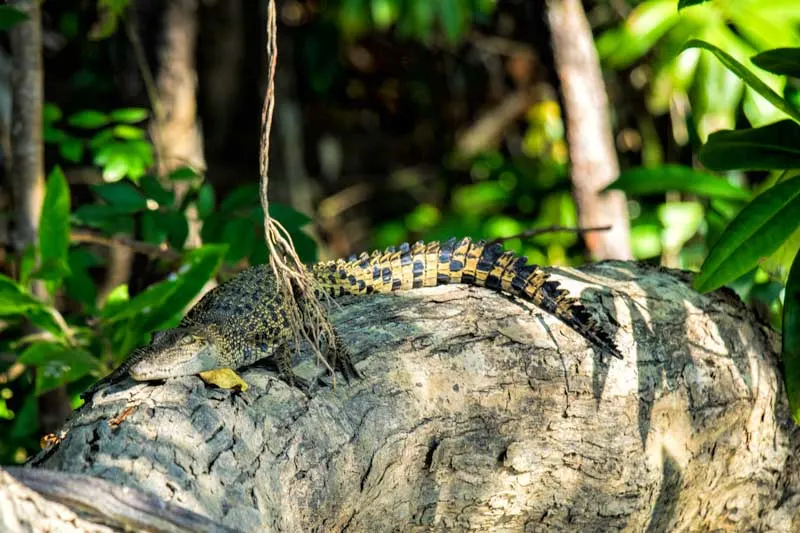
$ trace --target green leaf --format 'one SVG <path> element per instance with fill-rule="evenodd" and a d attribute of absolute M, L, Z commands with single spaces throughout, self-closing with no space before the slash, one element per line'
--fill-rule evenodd
<path fill-rule="evenodd" d="M 114 183 L 108 183 L 92 186 L 92 190 L 101 198 L 107 202 L 118 213 L 135 213 L 147 209 L 147 200 L 144 196 L 141 191 L 128 182 L 116 182 Z"/>
<path fill-rule="evenodd" d="M 736 279 L 756 266 L 759 260 L 770 255 L 789 238 L 800 225 L 800 176 L 779 183 L 761 194 L 745 207 L 729 225 L 711 250 L 695 280 L 695 288 L 702 292 L 708 292 Z"/>
<path fill-rule="evenodd" d="M 84 110 L 70 116 L 67 121 L 69 125 L 84 129 L 97 129 L 106 125 L 109 123 L 108 116 L 101 112 L 94 110 Z"/>
<path fill-rule="evenodd" d="M 130 299 L 127 284 L 120 284 L 109 293 L 103 306 L 101 317 L 111 317 L 123 311 L 129 304 Z"/>
<path fill-rule="evenodd" d="M 95 282 L 89 274 L 89 268 L 100 264 L 101 263 L 95 255 L 87 250 L 79 248 L 72 248 L 69 253 L 69 264 L 70 274 L 65 280 L 65 287 L 68 295 L 75 300 L 83 304 L 86 313 L 94 313 L 97 294 L 97 286 Z"/>
<path fill-rule="evenodd" d="M 194 170 L 190 167 L 183 166 L 185 167 L 180 167 L 173 171 L 169 173 L 168 178 L 170 180 L 179 181 L 196 179 L 201 176 Z"/>
<path fill-rule="evenodd" d="M 76 164 L 82 162 L 84 151 L 84 145 L 83 140 L 72 137 L 65 137 L 59 144 L 58 148 L 61 156 L 68 161 Z"/>
<path fill-rule="evenodd" d="M 62 274 L 68 274 L 68 255 L 70 227 L 69 219 L 70 215 L 70 192 L 65 176 L 57 165 L 48 178 L 39 226 L 39 242 L 40 258 L 43 264 L 51 263 L 64 266 Z"/>
<path fill-rule="evenodd" d="M 704 218 L 704 208 L 699 202 L 670 202 L 660 205 L 657 209 L 658 217 L 664 229 L 661 237 L 664 249 L 674 251 L 678 250 L 697 233 Z"/>
<path fill-rule="evenodd" d="M 197 197 L 196 204 L 199 215 L 201 219 L 205 219 L 214 212 L 216 202 L 215 197 L 215 192 L 212 185 L 209 183 L 204 183 L 197 192 Z"/>
<path fill-rule="evenodd" d="M 161 206 L 171 206 L 174 201 L 174 193 L 164 188 L 158 179 L 151 175 L 144 175 L 139 184 L 147 197 L 157 202 Z"/>
<path fill-rule="evenodd" d="M 109 141 L 104 143 L 97 149 L 94 159 L 95 164 L 102 167 L 104 180 L 108 182 L 115 182 L 127 177 L 135 181 L 145 174 L 147 170 L 153 163 L 153 148 L 149 142 L 142 140 L 131 140 L 127 141 Z"/>
<path fill-rule="evenodd" d="M 710 1 L 708 0 L 679 0 L 678 3 L 678 10 L 681 10 L 688 7 L 701 4 Z"/>
<path fill-rule="evenodd" d="M 98 360 L 85 350 L 77 348 L 71 348 L 58 344 L 43 342 L 38 342 L 28 347 L 19 357 L 19 363 L 37 367 L 35 389 L 35 394 L 39 395 L 67 383 L 75 381 L 91 372 L 100 370 L 101 366 Z"/>
<path fill-rule="evenodd" d="M 618 69 L 627 67 L 648 52 L 671 28 L 677 24 L 680 18 L 672 0 L 649 0 L 641 3 L 631 12 L 622 26 L 607 31 L 598 37 L 596 44 L 600 57 L 610 66 Z"/>
<path fill-rule="evenodd" d="M 689 167 L 678 165 L 664 165 L 659 167 L 649 168 L 640 167 L 623 172 L 618 179 L 611 183 L 605 190 L 621 190 L 630 195 L 640 195 L 659 194 L 671 191 L 683 192 L 711 198 L 720 198 L 738 200 L 747 200 L 751 197 L 750 193 L 730 183 L 725 179 Z"/>
<path fill-rule="evenodd" d="M 133 220 L 129 214 L 125 212 L 120 212 L 116 207 L 102 204 L 87 204 L 80 207 L 73 212 L 73 218 L 79 224 L 101 229 L 107 234 L 122 233 L 132 234 L 134 229 Z"/>
<path fill-rule="evenodd" d="M 146 135 L 145 131 L 141 128 L 125 124 L 118 124 L 113 127 L 112 131 L 115 137 L 124 140 L 137 140 L 144 139 Z"/>
<path fill-rule="evenodd" d="M 59 121 L 63 115 L 61 109 L 55 103 L 49 102 L 45 102 L 43 108 L 43 117 L 45 123 L 53 123 Z"/>
<path fill-rule="evenodd" d="M 270 216 L 275 220 L 281 223 L 285 228 L 291 232 L 304 226 L 311 222 L 311 219 L 306 215 L 284 204 L 270 203 L 269 206 Z M 263 225 L 263 210 L 260 206 L 255 210 L 254 221 Z"/>
<path fill-rule="evenodd" d="M 739 169 L 746 170 L 765 170 L 793 168 L 800 167 L 800 126 L 790 120 L 786 120 L 758 128 L 720 131 L 710 135 L 707 142 L 699 152 L 699 159 L 708 168 L 719 171 Z"/>
<path fill-rule="evenodd" d="M 457 44 L 463 36 L 468 26 L 468 14 L 465 7 L 460 0 L 440 0 L 434 4 L 438 7 L 438 18 L 441 24 L 447 39 L 453 45 Z"/>
<path fill-rule="evenodd" d="M 800 122 L 800 111 L 796 110 L 759 78 L 726 52 L 711 44 L 694 38 L 685 44 L 684 49 L 693 48 L 699 48 L 709 51 L 715 55 L 725 67 L 742 79 L 746 84 L 778 109 L 785 113 L 796 121 Z"/>
<path fill-rule="evenodd" d="M 366 0 L 341 0 L 338 12 L 338 23 L 343 35 L 347 39 L 352 39 L 366 32 L 369 27 L 369 8 Z"/>
<path fill-rule="evenodd" d="M 188 234 L 188 222 L 183 213 L 172 211 L 162 213 L 160 218 L 162 227 L 166 228 L 167 234 L 167 239 L 171 247 L 179 250 L 184 248 Z"/>
<path fill-rule="evenodd" d="M 223 239 L 229 246 L 226 258 L 230 262 L 234 263 L 251 254 L 254 246 L 257 234 L 252 221 L 246 218 L 233 218 L 227 222 L 223 234 Z"/>
<path fill-rule="evenodd" d="M 371 0 L 370 4 L 373 22 L 376 28 L 382 31 L 386 30 L 397 21 L 400 10 L 399 0 Z"/>
<path fill-rule="evenodd" d="M 122 108 L 113 110 L 108 114 L 111 121 L 130 124 L 133 124 L 141 122 L 145 120 L 149 117 L 149 113 L 146 109 L 140 108 Z"/>
<path fill-rule="evenodd" d="M 2 5 L 0 8 L 0 31 L 6 31 L 12 28 L 19 23 L 29 19 L 28 14 L 13 7 L 6 5 Z"/>
<path fill-rule="evenodd" d="M 800 48 L 779 48 L 762 52 L 751 58 L 751 61 L 760 68 L 776 74 L 796 77 L 800 77 Z"/>
<path fill-rule="evenodd" d="M 788 398 L 791 414 L 796 424 L 800 424 L 800 253 L 798 253 L 793 262 L 786 285 L 783 312 L 782 350 L 781 357 L 783 368 L 784 382 Z"/>
<path fill-rule="evenodd" d="M 18 284 L 12 279 L 0 274 L 0 316 L 4 316 L 23 315 L 33 309 L 43 308 L 45 306 L 23 287 Z"/>
<path fill-rule="evenodd" d="M 259 205 L 259 186 L 254 184 L 241 186 L 236 188 L 221 201 L 219 211 L 222 213 L 230 213 L 242 208 L 248 208 Z"/>

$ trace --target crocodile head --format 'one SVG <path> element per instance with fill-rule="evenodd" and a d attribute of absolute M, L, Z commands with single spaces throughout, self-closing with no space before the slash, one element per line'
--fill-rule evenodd
<path fill-rule="evenodd" d="M 218 334 L 214 325 L 180 327 L 156 333 L 150 345 L 144 348 L 145 354 L 129 370 L 130 375 L 136 380 L 140 381 L 153 380 L 192 375 L 220 367 L 219 359 Z"/>

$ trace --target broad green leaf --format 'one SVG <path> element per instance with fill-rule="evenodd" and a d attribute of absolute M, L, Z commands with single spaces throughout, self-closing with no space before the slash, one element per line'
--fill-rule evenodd
<path fill-rule="evenodd" d="M 176 181 L 191 180 L 201 177 L 193 168 L 183 166 L 173 171 L 168 175 L 168 179 Z"/>
<path fill-rule="evenodd" d="M 791 120 L 786 120 L 766 126 L 749 129 L 716 132 L 710 135 L 707 141 L 698 154 L 701 162 L 710 169 L 720 171 L 739 169 L 746 170 L 765 170 L 793 168 L 800 167 L 800 126 Z"/>
<path fill-rule="evenodd" d="M 173 192 L 164 188 L 157 178 L 151 175 L 144 175 L 139 184 L 147 197 L 157 202 L 161 206 L 170 206 L 173 204 L 175 197 Z"/>
<path fill-rule="evenodd" d="M 101 317 L 105 323 L 138 320 L 143 333 L 156 329 L 180 313 L 198 294 L 207 281 L 213 277 L 220 266 L 226 250 L 225 245 L 207 245 L 189 252 L 184 263 L 176 274 L 171 275 L 167 280 L 150 286 L 132 299 L 125 305 L 107 305 L 101 312 Z"/>
<path fill-rule="evenodd" d="M 239 209 L 253 207 L 259 205 L 259 189 L 258 185 L 253 184 L 238 187 L 231 192 L 221 201 L 219 209 L 220 213 L 230 213 Z"/>
<path fill-rule="evenodd" d="M 153 311 L 144 323 L 145 330 L 149 332 L 164 327 L 168 322 L 176 317 L 181 316 L 186 307 L 198 296 L 207 282 L 215 276 L 222 262 L 226 252 L 227 246 L 223 245 L 206 245 L 188 253 L 184 264 L 179 270 L 176 277 L 173 281 L 173 290 L 168 299 Z"/>
<path fill-rule="evenodd" d="M 752 58 L 751 61 L 760 68 L 776 74 L 796 77 L 800 77 L 800 48 L 779 48 L 762 52 Z"/>
<path fill-rule="evenodd" d="M 678 10 L 679 10 L 692 6 L 701 4 L 710 1 L 708 0 L 679 0 L 678 3 Z"/>
<path fill-rule="evenodd" d="M 270 203 L 269 207 L 270 215 L 273 219 L 281 223 L 285 228 L 291 232 L 304 226 L 311 222 L 311 219 L 306 215 L 286 205 L 277 203 Z M 263 224 L 263 210 L 259 205 L 255 210 L 254 221 L 259 222 Z"/>
<path fill-rule="evenodd" d="M 383 31 L 387 29 L 398 20 L 400 9 L 399 0 L 371 0 L 370 4 L 373 22 L 376 28 Z"/>
<path fill-rule="evenodd" d="M 661 238 L 662 228 L 656 224 L 638 224 L 631 227 L 631 245 L 634 257 L 637 259 L 647 259 L 660 256 L 662 250 L 662 243 Z"/>
<path fill-rule="evenodd" d="M 165 242 L 167 237 L 167 230 L 160 222 L 160 213 L 157 211 L 149 211 L 142 213 L 140 220 L 141 239 L 146 242 L 159 245 Z"/>
<path fill-rule="evenodd" d="M 74 211 L 72 217 L 79 224 L 100 229 L 110 235 L 116 233 L 123 233 L 132 234 L 134 229 L 133 219 L 129 213 L 119 211 L 119 209 L 113 206 L 102 204 L 85 204 Z"/>
<path fill-rule="evenodd" d="M 101 317 L 112 317 L 124 310 L 129 303 L 130 299 L 127 284 L 120 284 L 110 292 L 103 303 L 103 307 Z"/>
<path fill-rule="evenodd" d="M 800 176 L 779 183 L 761 194 L 745 207 L 729 225 L 711 250 L 695 280 L 695 287 L 702 292 L 711 291 L 741 276 L 756 266 L 759 261 L 775 252 L 800 226 Z"/>
<path fill-rule="evenodd" d="M 93 371 L 100 370 L 101 366 L 98 360 L 85 350 L 77 348 L 71 348 L 58 344 L 43 342 L 38 342 L 28 347 L 18 359 L 21 364 L 37 367 L 35 387 L 35 394 L 39 395 L 67 383 L 77 380 Z"/>
<path fill-rule="evenodd" d="M 460 41 L 464 34 L 468 25 L 468 14 L 466 6 L 459 0 L 440 0 L 434 3 L 438 10 L 438 18 L 444 31 L 445 36 L 450 43 L 454 45 Z"/>
<path fill-rule="evenodd" d="M 33 309 L 43 308 L 43 304 L 33 296 L 23 287 L 18 284 L 12 279 L 0 274 L 0 316 L 23 315 Z"/>
<path fill-rule="evenodd" d="M 8 5 L 2 5 L 0 8 L 0 31 L 6 31 L 12 28 L 19 23 L 28 19 L 27 13 Z"/>
<path fill-rule="evenodd" d="M 368 0 L 342 0 L 339 5 L 338 16 L 338 24 L 343 34 L 346 39 L 353 39 L 366 32 L 369 27 L 369 9 Z"/>
<path fill-rule="evenodd" d="M 76 113 L 70 116 L 67 121 L 69 125 L 84 129 L 97 129 L 109 124 L 108 116 L 104 113 L 94 110 L 85 110 Z"/>
<path fill-rule="evenodd" d="M 610 66 L 614 68 L 625 68 L 648 52 L 664 34 L 677 24 L 680 18 L 673 0 L 649 0 L 638 5 L 626 19 L 622 26 L 609 30 L 598 37 L 596 44 L 600 57 Z"/>
<path fill-rule="evenodd" d="M 69 221 L 70 213 L 70 192 L 65 176 L 57 165 L 48 178 L 39 226 L 39 251 L 42 264 L 57 265 L 61 270 L 61 276 L 68 274 L 68 259 L 67 252 L 69 247 L 70 225 Z"/>
<path fill-rule="evenodd" d="M 49 102 L 45 102 L 43 108 L 43 116 L 45 123 L 53 123 L 58 121 L 62 118 L 63 114 L 60 108 L 55 103 Z"/>
<path fill-rule="evenodd" d="M 432 2 L 426 1 L 413 1 L 407 8 L 409 12 L 405 19 L 408 19 L 411 26 L 411 31 L 420 41 L 427 42 L 432 34 L 433 25 L 435 18 L 435 6 Z"/>
<path fill-rule="evenodd" d="M 102 167 L 104 180 L 108 182 L 115 182 L 127 177 L 135 181 L 145 174 L 147 170 L 153 163 L 153 148 L 149 142 L 142 140 L 129 140 L 127 141 L 107 141 L 97 149 L 94 159 L 95 164 Z"/>
<path fill-rule="evenodd" d="M 249 218 L 233 218 L 228 221 L 223 232 L 223 240 L 229 247 L 226 256 L 226 260 L 232 263 L 235 263 L 251 254 L 257 237 L 257 233 L 253 223 Z"/>
<path fill-rule="evenodd" d="M 793 262 L 786 285 L 783 311 L 782 352 L 781 357 L 785 385 L 791 413 L 796 424 L 800 424 L 800 253 L 798 253 Z"/>
<path fill-rule="evenodd" d="M 147 119 L 150 113 L 146 109 L 140 108 L 122 108 L 113 110 L 108 114 L 111 121 L 130 124 L 133 124 L 141 122 Z"/>
<path fill-rule="evenodd" d="M 699 202 L 669 202 L 658 207 L 657 211 L 659 219 L 664 228 L 661 238 L 664 248 L 668 250 L 678 250 L 696 234 L 704 218 L 704 208 Z"/>
<path fill-rule="evenodd" d="M 766 271 L 773 280 L 776 280 L 785 285 L 793 260 L 800 251 L 800 228 L 794 234 L 781 245 L 776 252 L 760 263 L 761 268 Z"/>
<path fill-rule="evenodd" d="M 759 78 L 726 52 L 711 44 L 697 39 L 693 39 L 686 43 L 685 48 L 699 48 L 709 51 L 715 55 L 723 65 L 734 73 L 739 77 L 750 87 L 776 107 L 791 117 L 796 121 L 800 122 L 800 112 L 787 103 L 781 96 L 774 91 Z"/>
<path fill-rule="evenodd" d="M 60 155 L 66 160 L 72 163 L 79 163 L 82 161 L 84 153 L 84 144 L 82 140 L 72 137 L 68 137 L 61 141 L 58 146 Z"/>
<path fill-rule="evenodd" d="M 97 257 L 86 249 L 74 248 L 69 251 L 69 260 L 70 274 L 65 280 L 65 287 L 68 295 L 75 300 L 83 304 L 84 308 L 87 313 L 92 313 L 95 309 L 97 294 L 97 285 L 89 273 L 89 268 L 101 264 Z"/>
<path fill-rule="evenodd" d="M 112 129 L 114 136 L 123 140 L 137 140 L 144 139 L 147 133 L 141 128 L 127 124 L 117 124 Z"/>
<path fill-rule="evenodd" d="M 176 249 L 183 249 L 187 239 L 189 230 L 188 226 L 188 222 L 184 214 L 173 211 L 160 213 L 160 218 L 162 226 L 167 230 L 167 239 L 170 245 Z"/>
<path fill-rule="evenodd" d="M 92 189 L 98 196 L 104 200 L 119 213 L 135 213 L 147 209 L 147 200 L 144 196 L 141 191 L 128 182 L 117 182 L 97 185 L 93 185 Z"/>
<path fill-rule="evenodd" d="M 213 213 L 216 203 L 214 187 L 209 183 L 204 183 L 200 188 L 197 193 L 196 205 L 200 218 L 204 219 Z"/>
<path fill-rule="evenodd" d="M 639 195 L 660 194 L 670 191 L 678 191 L 705 197 L 739 200 L 748 200 L 751 195 L 746 191 L 717 176 L 681 165 L 664 165 L 659 167 L 651 168 L 640 167 L 623 172 L 618 179 L 611 183 L 605 190 L 621 190 L 632 196 Z"/>

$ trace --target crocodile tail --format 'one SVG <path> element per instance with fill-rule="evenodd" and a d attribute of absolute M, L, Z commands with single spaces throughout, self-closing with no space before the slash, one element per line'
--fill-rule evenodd
<path fill-rule="evenodd" d="M 573 298 L 539 266 L 526 264 L 527 258 L 518 256 L 510 251 L 504 251 L 500 244 L 463 238 L 459 240 L 453 239 L 443 242 L 418 242 L 412 245 L 406 243 L 381 251 L 315 264 L 311 271 L 320 288 L 332 296 L 371 294 L 456 283 L 479 286 L 513 295 L 529 301 L 558 318 L 593 344 L 622 359 L 621 354 L 608 334 L 601 329 L 586 308 Z"/>

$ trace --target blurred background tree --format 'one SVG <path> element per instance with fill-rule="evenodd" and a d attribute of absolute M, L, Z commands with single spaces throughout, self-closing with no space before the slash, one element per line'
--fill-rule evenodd
<path fill-rule="evenodd" d="M 578 265 L 591 258 L 635 258 L 696 271 L 727 225 L 753 195 L 779 181 L 778 171 L 726 171 L 711 193 L 679 183 L 706 183 L 695 154 L 711 133 L 722 128 L 763 125 L 787 117 L 706 50 L 681 50 L 689 38 L 704 39 L 745 63 L 760 50 L 800 46 L 800 4 L 793 0 L 718 0 L 677 10 L 677 0 L 552 0 L 279 0 L 277 107 L 271 147 L 271 214 L 289 229 L 302 259 L 310 261 L 413 240 L 467 235 L 488 239 L 512 237 L 534 228 L 581 225 L 587 211 L 603 205 L 596 193 L 622 170 L 615 199 L 608 217 L 622 234 L 610 237 L 620 248 L 610 251 L 573 232 L 510 238 L 505 244 L 539 264 Z M 21 462 L 37 449 L 39 435 L 60 426 L 64 405 L 79 406 L 78 394 L 158 329 L 174 325 L 187 307 L 220 278 L 266 259 L 257 181 L 259 119 L 265 84 L 265 3 L 240 0 L 60 0 L 41 3 L 40 48 L 43 59 L 44 101 L 40 111 L 44 147 L 43 214 L 31 218 L 39 227 L 26 241 L 14 240 L 19 202 L 12 195 L 11 103 L 14 32 L 34 22 L 19 5 L 0 6 L 0 123 L 5 173 L 0 190 L 0 358 L 0 463 Z M 589 177 L 590 201 L 577 210 L 578 175 L 569 170 L 585 152 L 578 140 L 583 119 L 606 107 L 568 76 L 573 49 L 594 39 L 603 71 L 589 86 L 611 103 L 601 183 Z M 749 269 L 731 285 L 778 327 L 786 276 L 800 239 L 794 238 L 773 261 Z M 798 103 L 795 79 L 761 71 L 764 82 L 790 102 Z M 580 61 L 595 63 L 595 47 L 587 46 Z M 557 36 L 575 26 L 581 33 L 560 42 Z M 56 390 L 56 405 L 36 400 Z M 557 20 L 564 9 L 573 18 Z"/>

